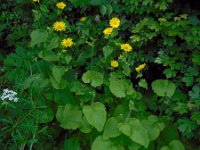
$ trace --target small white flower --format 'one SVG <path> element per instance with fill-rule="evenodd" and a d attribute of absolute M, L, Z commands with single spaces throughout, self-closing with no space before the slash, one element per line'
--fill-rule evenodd
<path fill-rule="evenodd" d="M 0 97 L 3 101 L 7 99 L 7 100 L 11 101 L 18 102 L 17 93 L 14 91 L 8 89 L 4 89 L 3 92 L 2 96 Z"/>

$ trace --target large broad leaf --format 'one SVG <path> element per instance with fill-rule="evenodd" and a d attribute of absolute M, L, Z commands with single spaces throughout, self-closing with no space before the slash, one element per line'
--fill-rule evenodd
<path fill-rule="evenodd" d="M 102 136 L 98 136 L 94 141 L 92 145 L 92 146 L 91 150 L 117 150 L 117 147 L 113 145 L 113 143 L 109 140 L 103 140 Z"/>
<path fill-rule="evenodd" d="M 61 80 L 59 84 L 52 75 L 51 77 L 50 75 L 50 79 L 49 79 L 52 85 L 55 89 L 62 89 L 66 88 L 66 87 L 68 83 L 66 80 L 62 79 Z"/>
<path fill-rule="evenodd" d="M 39 53 L 39 57 L 44 59 L 46 61 L 50 61 L 48 62 L 55 61 L 59 61 L 59 57 L 55 52 L 48 50 L 50 51 L 42 51 Z"/>
<path fill-rule="evenodd" d="M 110 82 L 109 86 L 110 90 L 111 91 L 114 96 L 115 94 L 115 96 L 120 98 L 125 97 L 128 95 L 130 95 L 134 93 L 135 91 L 131 85 L 129 85 L 127 81 L 122 79 L 120 79 L 110 78 Z"/>
<path fill-rule="evenodd" d="M 165 146 L 160 149 L 162 150 L 185 150 L 184 145 L 178 140 L 174 140 L 170 142 L 169 146 Z"/>
<path fill-rule="evenodd" d="M 33 47 L 35 45 L 46 41 L 48 37 L 48 35 L 47 31 L 42 30 L 38 29 L 37 29 L 33 31 L 32 30 L 31 37 L 31 41 L 30 46 Z"/>
<path fill-rule="evenodd" d="M 61 80 L 63 75 L 64 75 L 65 71 L 66 70 L 62 67 L 58 66 L 54 66 L 52 69 L 52 74 L 55 79 L 59 84 Z"/>
<path fill-rule="evenodd" d="M 159 80 L 155 80 L 152 84 L 152 86 L 151 84 L 153 90 L 158 96 L 162 96 L 162 97 L 166 96 L 169 97 L 173 96 L 173 95 L 175 91 L 176 87 L 174 83 L 168 80 L 158 79 Z"/>
<path fill-rule="evenodd" d="M 138 119 L 132 118 L 130 119 L 129 119 L 124 123 L 119 124 L 119 129 L 123 134 L 127 135 L 130 139 L 136 143 L 137 143 L 145 147 L 146 148 L 148 147 L 149 143 L 149 139 L 148 134 L 146 130 L 142 125 Z"/>
<path fill-rule="evenodd" d="M 108 119 L 105 125 L 104 131 L 103 134 L 103 139 L 105 139 L 105 140 L 110 138 L 119 136 L 121 134 L 118 128 L 119 121 L 113 117 L 112 117 Z"/>
<path fill-rule="evenodd" d="M 155 140 L 159 135 L 161 130 L 163 130 L 164 126 L 165 125 L 161 122 L 159 122 L 158 118 L 155 116 L 149 116 L 148 119 L 142 120 L 141 122 L 143 126 L 147 131 L 149 136 L 150 141 Z"/>
<path fill-rule="evenodd" d="M 102 131 L 106 120 L 106 113 L 107 115 L 105 108 L 105 107 L 102 103 L 96 102 L 96 103 L 91 104 L 93 105 L 87 105 L 83 107 L 83 113 L 85 116 L 88 122 L 98 130 L 99 132 Z"/>
<path fill-rule="evenodd" d="M 90 125 L 84 115 L 82 122 L 82 123 L 79 129 L 80 129 L 80 131 L 84 133 L 88 133 L 91 132 L 91 131 L 93 127 Z"/>
<path fill-rule="evenodd" d="M 65 105 L 65 107 L 61 106 L 59 106 L 56 114 L 57 121 L 58 120 L 60 122 L 60 126 L 64 128 L 65 129 L 76 129 L 80 127 L 82 122 L 82 112 L 80 111 L 75 107 L 69 104 Z"/>
<path fill-rule="evenodd" d="M 103 83 L 103 74 L 99 72 L 93 71 L 88 71 L 83 74 L 82 79 L 84 83 L 89 83 L 92 84 L 90 85 L 94 87 L 101 86 Z"/>

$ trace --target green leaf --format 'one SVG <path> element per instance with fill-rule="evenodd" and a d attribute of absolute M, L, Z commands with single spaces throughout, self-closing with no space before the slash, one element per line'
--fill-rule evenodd
<path fill-rule="evenodd" d="M 147 89 L 148 87 L 147 83 L 145 79 L 141 79 L 138 84 L 139 86 L 144 88 Z"/>
<path fill-rule="evenodd" d="M 42 30 L 38 29 L 37 29 L 33 31 L 32 30 L 31 37 L 31 41 L 30 46 L 33 47 L 35 45 L 46 41 L 48 37 L 48 35 L 47 31 Z"/>
<path fill-rule="evenodd" d="M 76 107 L 69 104 L 64 105 L 66 106 L 59 106 L 57 111 L 56 116 L 57 120 L 60 122 L 60 126 L 64 128 L 65 129 L 76 129 L 80 127 L 82 122 L 82 112 L 77 109 Z"/>
<path fill-rule="evenodd" d="M 84 115 L 81 126 L 80 127 L 80 131 L 84 133 L 88 133 L 91 132 L 92 128 L 92 126 L 90 125 L 85 117 Z"/>
<path fill-rule="evenodd" d="M 63 89 L 67 86 L 68 82 L 66 80 L 62 79 L 61 80 L 59 84 L 52 75 L 51 77 L 50 75 L 50 79 L 49 79 L 52 85 L 55 89 Z"/>
<path fill-rule="evenodd" d="M 169 146 L 165 146 L 160 149 L 162 150 L 185 150 L 184 145 L 178 140 L 174 140 L 170 142 Z"/>
<path fill-rule="evenodd" d="M 152 141 L 156 139 L 159 135 L 161 130 L 163 130 L 164 126 L 164 124 L 159 122 L 158 123 L 158 118 L 155 116 L 149 116 L 148 119 L 144 120 L 141 121 L 141 122 L 143 126 L 147 131 L 149 136 L 150 141 Z"/>
<path fill-rule="evenodd" d="M 113 48 L 109 46 L 107 46 L 103 47 L 104 58 L 105 57 L 106 58 L 110 55 L 112 54 L 113 50 Z"/>
<path fill-rule="evenodd" d="M 55 79 L 59 84 L 61 80 L 63 75 L 64 75 L 65 71 L 66 70 L 62 67 L 58 66 L 54 66 L 52 69 L 52 74 Z"/>
<path fill-rule="evenodd" d="M 103 83 L 103 74 L 99 72 L 93 71 L 88 71 L 84 73 L 82 77 L 83 82 L 85 83 L 89 83 L 92 85 L 90 86 L 96 87 L 101 86 Z"/>
<path fill-rule="evenodd" d="M 200 86 L 198 85 L 194 85 L 196 86 L 193 86 L 191 91 L 189 91 L 189 95 L 191 99 L 191 100 L 195 100 L 200 99 Z"/>
<path fill-rule="evenodd" d="M 179 131 L 181 131 L 184 136 L 191 137 L 193 136 L 194 132 L 193 132 L 197 127 L 196 123 L 191 120 L 190 120 L 186 118 L 182 119 L 179 119 L 177 123 L 178 123 L 178 127 Z"/>
<path fill-rule="evenodd" d="M 57 48 L 59 45 L 59 39 L 56 35 L 56 37 L 53 37 L 50 41 L 50 42 L 47 47 L 47 50 L 51 50 Z"/>
<path fill-rule="evenodd" d="M 113 7 L 110 5 L 106 5 L 108 14 L 110 16 L 113 11 Z"/>
<path fill-rule="evenodd" d="M 66 63 L 69 64 L 70 60 L 71 62 L 72 56 L 70 55 L 66 55 L 65 58 Z"/>
<path fill-rule="evenodd" d="M 105 5 L 101 5 L 100 8 L 100 12 L 104 17 L 105 13 L 106 15 L 107 9 Z"/>
<path fill-rule="evenodd" d="M 152 84 L 152 86 L 151 84 L 153 90 L 158 96 L 162 96 L 162 97 L 166 96 L 169 97 L 173 96 L 173 95 L 175 91 L 176 87 L 174 83 L 168 80 L 158 79 L 159 80 L 155 80 Z"/>
<path fill-rule="evenodd" d="M 118 129 L 118 127 L 119 121 L 113 117 L 112 117 L 108 119 L 105 125 L 103 135 L 103 139 L 105 140 L 110 138 L 119 136 L 121 134 Z"/>
<path fill-rule="evenodd" d="M 127 81 L 123 79 L 120 79 L 110 78 L 110 82 L 109 86 L 110 90 L 111 91 L 114 96 L 115 94 L 115 96 L 120 98 L 125 97 L 128 95 L 132 95 L 135 91 L 132 87 L 133 86 L 129 85 Z"/>
<path fill-rule="evenodd" d="M 199 126 L 200 124 L 200 113 L 198 112 L 194 112 L 193 111 L 192 116 L 191 118 L 196 121 Z"/>
<path fill-rule="evenodd" d="M 39 53 L 39 57 L 44 59 L 46 61 L 50 61 L 48 62 L 54 61 L 58 61 L 59 59 L 59 57 L 55 52 L 51 51 L 42 51 Z"/>
<path fill-rule="evenodd" d="M 38 117 L 38 123 L 48 123 L 52 121 L 54 117 L 53 111 L 49 108 L 44 108 L 46 109 L 38 109 L 36 110 L 36 114 Z"/>
<path fill-rule="evenodd" d="M 117 147 L 113 145 L 113 143 L 109 140 L 103 140 L 102 136 L 98 136 L 94 141 L 92 145 L 92 146 L 91 150 L 117 150 Z"/>
<path fill-rule="evenodd" d="M 90 0 L 89 3 L 89 4 L 94 6 L 103 5 L 105 2 L 105 0 Z"/>
<path fill-rule="evenodd" d="M 106 120 L 106 116 L 107 112 L 106 113 L 105 107 L 102 103 L 96 102 L 96 103 L 91 104 L 93 105 L 87 105 L 83 107 L 83 113 L 85 116 L 88 122 L 98 130 L 99 132 L 102 131 Z"/>
<path fill-rule="evenodd" d="M 146 148 L 148 147 L 149 143 L 149 139 L 148 134 L 146 130 L 142 125 L 139 120 L 134 118 L 129 118 L 131 119 L 126 119 L 128 120 L 124 123 L 119 124 L 119 131 L 121 131 L 121 132 L 129 137 L 130 137 L 131 140 L 145 147 Z"/>
<path fill-rule="evenodd" d="M 78 139 L 75 138 L 71 138 L 64 141 L 64 150 L 79 150 L 80 148 L 80 144 Z"/>

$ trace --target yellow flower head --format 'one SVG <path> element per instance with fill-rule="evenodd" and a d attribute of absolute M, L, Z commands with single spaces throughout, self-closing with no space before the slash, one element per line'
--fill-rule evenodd
<path fill-rule="evenodd" d="M 66 30 L 66 26 L 64 22 L 60 21 L 58 21 L 53 24 L 53 29 L 56 31 L 65 31 Z"/>
<path fill-rule="evenodd" d="M 39 4 L 39 0 L 33 0 L 33 2 L 38 2 Z"/>
<path fill-rule="evenodd" d="M 140 65 L 136 68 L 134 69 L 138 72 L 139 72 L 143 69 L 145 68 L 146 64 L 145 63 Z"/>
<path fill-rule="evenodd" d="M 132 46 L 130 44 L 126 43 L 125 44 L 121 44 L 121 49 L 125 51 L 125 52 L 129 52 L 132 51 Z"/>
<path fill-rule="evenodd" d="M 85 17 L 81 17 L 80 20 L 82 22 L 86 21 L 87 18 Z"/>
<path fill-rule="evenodd" d="M 113 28 L 107 28 L 106 29 L 105 28 L 103 32 L 105 35 L 109 35 L 113 32 Z"/>
<path fill-rule="evenodd" d="M 111 62 L 111 66 L 115 68 L 119 66 L 118 62 L 116 60 L 112 60 Z"/>
<path fill-rule="evenodd" d="M 63 2 L 59 2 L 56 4 L 57 8 L 62 9 L 64 9 L 66 6 L 67 5 Z"/>
<path fill-rule="evenodd" d="M 112 28 L 118 28 L 120 25 L 120 20 L 119 19 L 115 17 L 116 18 L 112 18 L 109 23 Z"/>
<path fill-rule="evenodd" d="M 67 39 L 63 39 L 61 43 L 62 47 L 64 48 L 71 47 L 74 43 L 71 38 L 65 38 Z"/>

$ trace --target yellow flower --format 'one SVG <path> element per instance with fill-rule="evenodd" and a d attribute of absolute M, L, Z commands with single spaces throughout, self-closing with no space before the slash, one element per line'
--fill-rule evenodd
<path fill-rule="evenodd" d="M 139 72 L 143 69 L 145 68 L 146 64 L 145 63 L 140 65 L 136 68 L 134 69 L 138 72 Z"/>
<path fill-rule="evenodd" d="M 106 35 L 110 35 L 112 33 L 113 29 L 114 28 L 108 28 L 104 29 L 103 33 Z"/>
<path fill-rule="evenodd" d="M 33 2 L 38 2 L 39 4 L 39 0 L 33 0 Z"/>
<path fill-rule="evenodd" d="M 117 65 L 119 65 L 117 61 L 113 60 L 111 62 L 111 66 L 115 68 L 119 66 Z"/>
<path fill-rule="evenodd" d="M 132 51 L 132 46 L 130 44 L 126 43 L 125 44 L 121 44 L 121 49 L 125 51 L 125 52 L 129 52 Z"/>
<path fill-rule="evenodd" d="M 66 30 L 66 26 L 64 22 L 60 21 L 58 21 L 53 24 L 53 29 L 56 31 L 65 31 Z"/>
<path fill-rule="evenodd" d="M 56 4 L 57 8 L 62 9 L 64 9 L 66 6 L 67 5 L 63 2 L 59 2 Z"/>
<path fill-rule="evenodd" d="M 61 44 L 64 48 L 71 47 L 74 43 L 71 38 L 65 38 L 67 39 L 63 39 L 61 43 Z"/>
<path fill-rule="evenodd" d="M 85 17 L 81 17 L 80 20 L 82 22 L 86 21 L 87 18 Z"/>
<path fill-rule="evenodd" d="M 115 17 L 116 18 L 112 18 L 109 23 L 112 28 L 118 28 L 120 25 L 120 20 L 119 19 Z"/>

